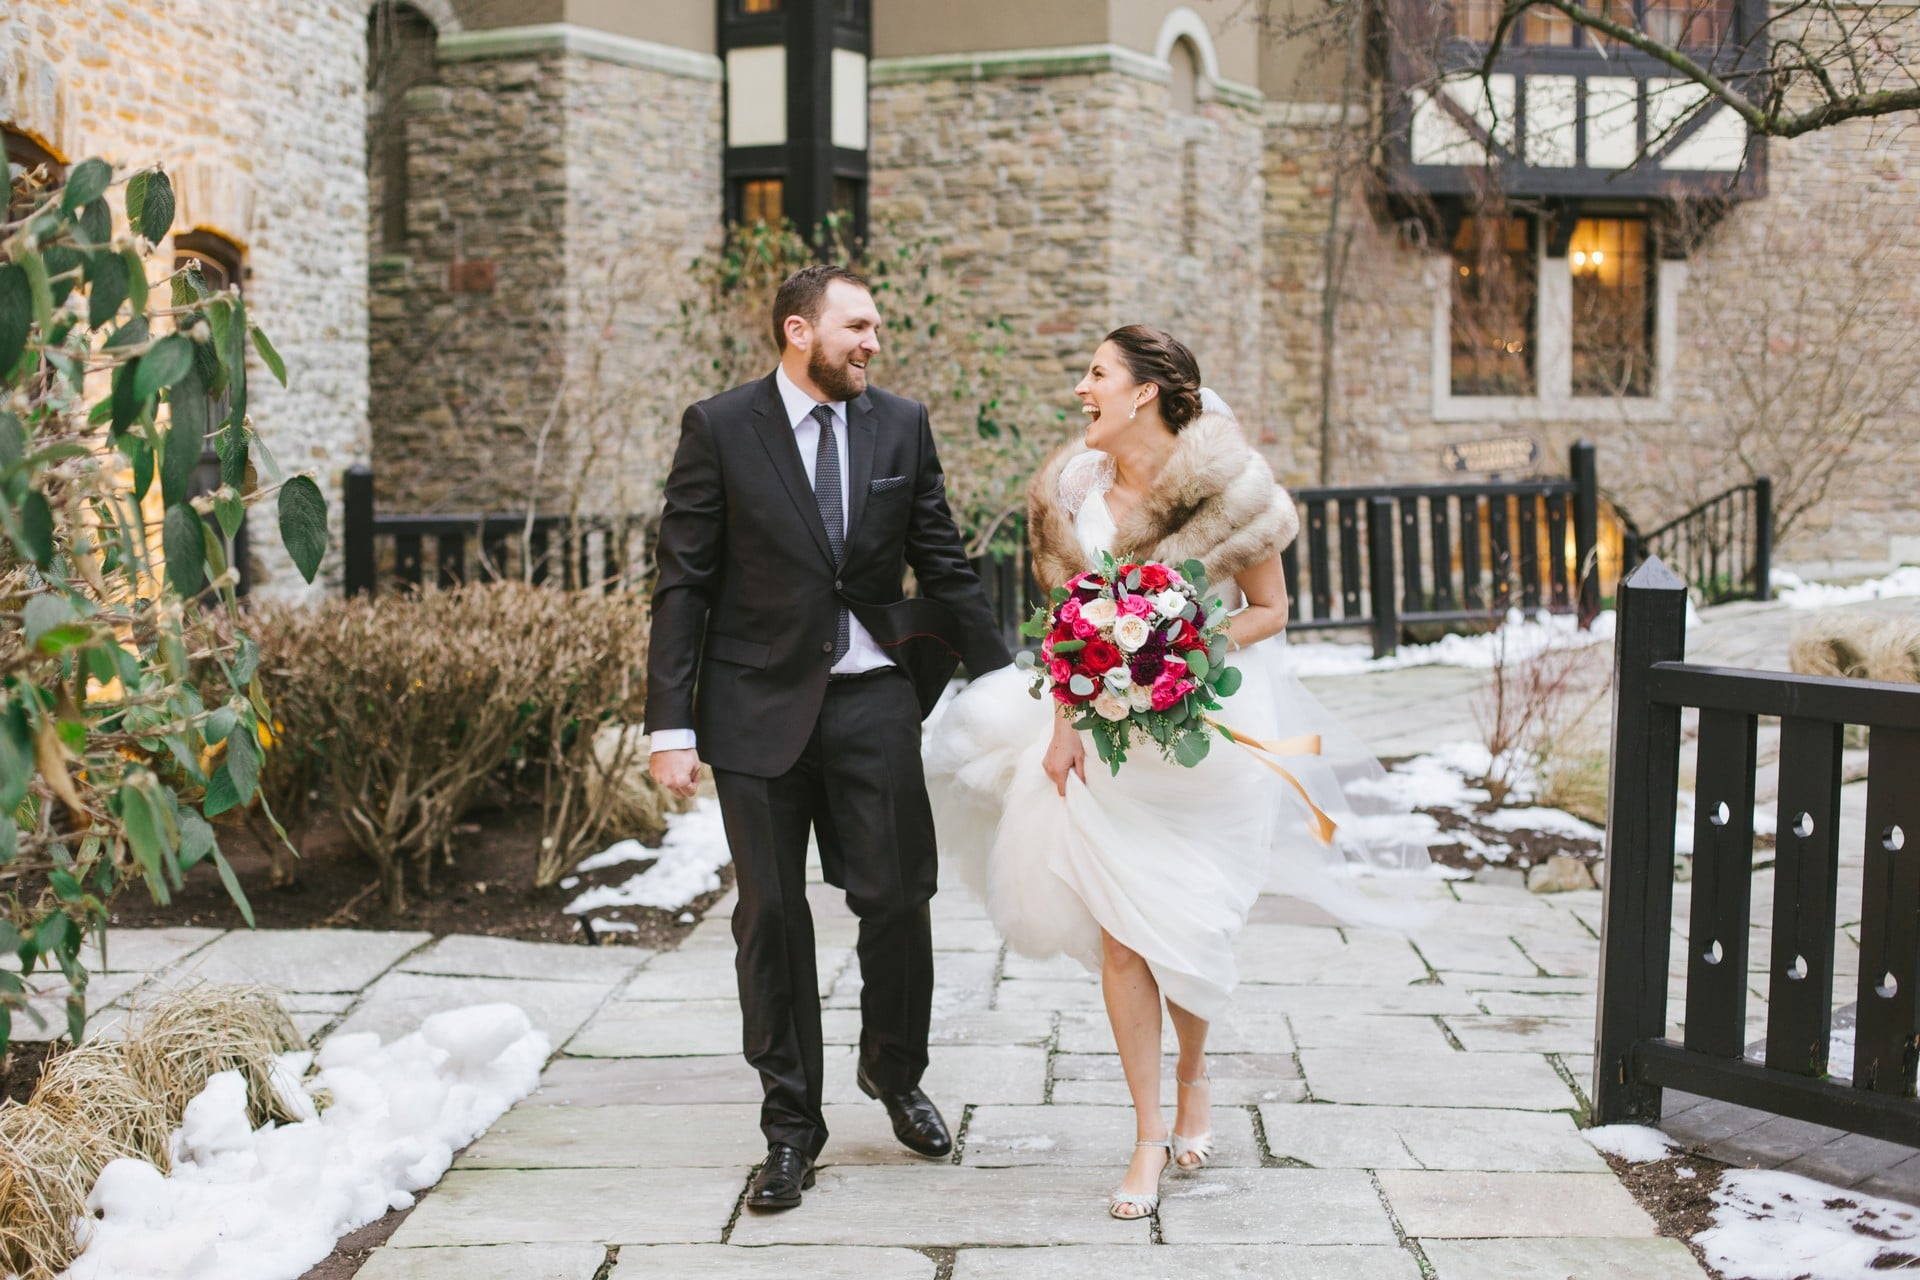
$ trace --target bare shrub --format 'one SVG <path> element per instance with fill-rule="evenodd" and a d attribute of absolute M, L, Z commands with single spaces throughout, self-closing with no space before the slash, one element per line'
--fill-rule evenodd
<path fill-rule="evenodd" d="M 1490 758 L 1484 784 L 1495 807 L 1505 804 L 1516 791 L 1526 791 L 1525 799 L 1535 799 L 1534 791 L 1552 777 L 1554 760 L 1562 753 L 1565 733 L 1588 713 L 1604 693 L 1585 690 L 1581 676 L 1589 664 L 1589 649 L 1551 646 L 1532 656 L 1515 659 L 1504 629 L 1496 634 L 1495 657 L 1487 685 L 1473 698 L 1473 714 Z"/>

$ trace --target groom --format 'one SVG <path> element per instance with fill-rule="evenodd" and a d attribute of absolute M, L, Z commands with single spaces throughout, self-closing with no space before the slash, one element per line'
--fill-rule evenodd
<path fill-rule="evenodd" d="M 780 361 L 773 374 L 687 408 L 666 489 L 658 543 L 646 713 L 653 777 L 676 795 L 692 795 L 702 760 L 712 766 L 740 894 L 732 923 L 746 1057 L 763 1081 L 762 1127 L 770 1148 L 746 1195 L 750 1210 L 797 1206 L 826 1138 L 818 981 L 804 867 L 810 830 L 817 836 L 826 881 L 842 889 L 859 921 L 857 951 L 863 982 L 857 1084 L 885 1104 L 900 1142 L 924 1157 L 948 1154 L 952 1140 L 939 1111 L 918 1085 L 925 1068 L 933 981 L 929 901 L 936 888 L 936 845 L 920 759 L 920 723 L 961 659 L 977 674 L 1010 662 L 951 516 L 925 406 L 867 386 L 867 365 L 880 346 L 881 319 L 865 280 L 840 266 L 809 266 L 780 286 L 771 315 Z M 922 596 L 903 600 L 902 576 L 911 565 Z"/>

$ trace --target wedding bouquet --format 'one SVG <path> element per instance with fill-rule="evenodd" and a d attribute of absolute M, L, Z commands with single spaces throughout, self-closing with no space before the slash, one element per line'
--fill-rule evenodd
<path fill-rule="evenodd" d="M 1152 741 L 1166 758 L 1191 768 L 1207 757 L 1213 730 L 1225 731 L 1206 715 L 1240 687 L 1241 671 L 1225 663 L 1227 611 L 1218 597 L 1210 598 L 1202 564 L 1191 559 L 1177 569 L 1159 562 L 1119 563 L 1106 554 L 1098 570 L 1077 574 L 1023 625 L 1021 634 L 1042 639 L 1038 658 L 1029 650 L 1019 654 L 1019 663 L 1033 673 L 1035 698 L 1051 696 L 1080 730 L 1090 731 L 1098 754 L 1116 776 L 1135 738 Z"/>

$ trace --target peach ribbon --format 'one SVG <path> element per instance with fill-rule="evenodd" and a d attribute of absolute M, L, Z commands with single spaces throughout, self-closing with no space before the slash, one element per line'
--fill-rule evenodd
<path fill-rule="evenodd" d="M 1245 735 L 1208 716 L 1207 722 L 1249 753 L 1257 761 L 1275 773 L 1296 791 L 1309 810 L 1311 815 L 1307 824 L 1309 832 L 1324 845 L 1331 846 L 1338 825 L 1314 801 L 1300 781 L 1288 770 L 1266 756 L 1319 755 L 1322 749 L 1321 737 L 1317 734 L 1298 735 L 1270 743 Z"/>

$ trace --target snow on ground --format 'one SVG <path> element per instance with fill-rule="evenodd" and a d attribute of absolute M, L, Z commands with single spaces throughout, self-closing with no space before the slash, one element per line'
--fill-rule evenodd
<path fill-rule="evenodd" d="M 1433 665 L 1490 670 L 1503 659 L 1510 664 L 1528 661 L 1551 649 L 1580 649 L 1612 640 L 1616 616 L 1611 610 L 1598 615 L 1590 629 L 1581 631 L 1575 616 L 1550 614 L 1529 620 L 1521 610 L 1512 610 L 1499 630 L 1475 635 L 1450 634 L 1430 644 L 1400 646 L 1393 656 L 1374 659 L 1369 645 L 1304 642 L 1290 642 L 1286 650 L 1289 669 L 1297 677 L 1340 676 Z"/>
<path fill-rule="evenodd" d="M 1626 1124 L 1590 1127 L 1582 1133 L 1600 1153 L 1614 1156 L 1630 1163 L 1640 1163 L 1664 1159 L 1676 1145 L 1666 1134 L 1655 1128 Z"/>
<path fill-rule="evenodd" d="M 717 800 L 703 795 L 690 812 L 669 815 L 667 832 L 659 849 L 650 849 L 633 840 L 623 840 L 580 863 L 579 870 L 586 871 L 630 861 L 653 859 L 653 865 L 618 885 L 595 886 L 578 895 L 563 909 L 568 913 L 580 914 L 606 907 L 639 906 L 678 911 L 703 894 L 720 888 L 719 868 L 731 860 Z"/>
<path fill-rule="evenodd" d="M 1833 607 L 1879 599 L 1920 596 L 1920 566 L 1903 566 L 1887 576 L 1851 585 L 1839 585 L 1805 582 L 1796 575 L 1783 571 L 1775 571 L 1772 575 L 1776 599 L 1795 609 L 1807 610 Z"/>
<path fill-rule="evenodd" d="M 455 1152 L 485 1131 L 497 1117 L 534 1089 L 551 1044 L 518 1007 L 494 1003 L 434 1014 L 416 1031 L 382 1047 L 376 1034 L 336 1035 L 319 1049 L 317 1074 L 303 1085 L 296 1081 L 315 1055 L 303 1052 L 282 1057 L 279 1091 L 307 1116 L 299 1122 L 252 1129 L 247 1120 L 245 1083 L 237 1071 L 216 1073 L 189 1106 L 174 1140 L 174 1172 L 167 1176 L 143 1160 L 117 1159 L 102 1172 L 87 1203 L 96 1215 L 77 1224 L 86 1249 L 64 1275 L 69 1280 L 294 1280 L 331 1253 L 338 1237 L 414 1200 L 443 1176 Z M 313 1098 L 324 1091 L 333 1101 L 316 1113 Z"/>
<path fill-rule="evenodd" d="M 1894 1270 L 1910 1268 L 1920 1256 L 1920 1212 L 1906 1205 L 1830 1186 L 1798 1175 L 1770 1170 L 1727 1170 L 1714 1193 L 1713 1225 L 1692 1238 L 1715 1270 L 1747 1280 L 1872 1280 Z"/>

